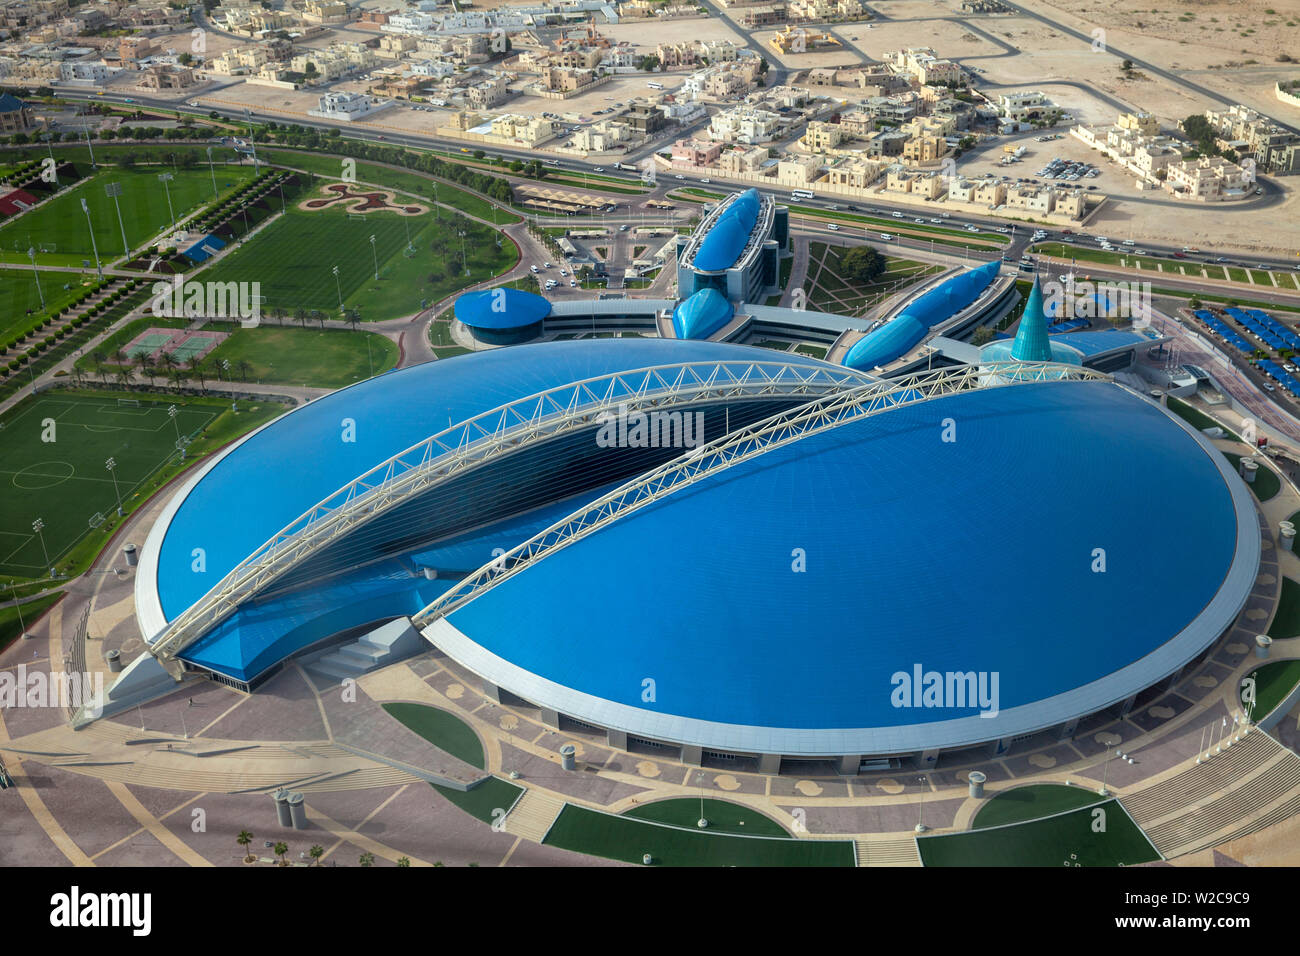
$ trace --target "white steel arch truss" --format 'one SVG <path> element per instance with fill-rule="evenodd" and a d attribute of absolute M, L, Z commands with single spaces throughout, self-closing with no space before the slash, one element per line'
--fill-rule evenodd
<path fill-rule="evenodd" d="M 604 495 L 490 562 L 430 603 L 412 619 L 416 627 L 423 628 L 548 556 L 641 508 L 741 462 L 844 423 L 961 392 L 1045 382 L 1076 381 L 1114 381 L 1110 375 L 1082 367 L 1052 363 L 1009 361 L 918 372 L 890 380 L 879 380 L 840 393 L 818 398 L 800 407 L 773 416 L 694 449 Z"/>
<path fill-rule="evenodd" d="M 629 412 L 735 399 L 776 398 L 811 399 L 852 389 L 874 378 L 860 371 L 835 366 L 773 361 L 723 361 L 662 365 L 602 375 L 532 394 L 456 423 L 389 458 L 313 506 L 245 558 L 197 602 L 173 619 L 148 648 L 177 679 L 184 671 L 176 655 L 252 597 L 326 546 L 420 493 L 511 452 L 593 425 L 602 414 L 622 408 Z"/>

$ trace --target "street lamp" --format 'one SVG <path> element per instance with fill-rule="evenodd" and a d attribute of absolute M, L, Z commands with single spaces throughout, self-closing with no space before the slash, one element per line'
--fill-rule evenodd
<path fill-rule="evenodd" d="M 117 513 L 119 517 L 122 516 L 122 506 L 120 494 L 120 489 L 115 475 L 116 463 L 115 458 L 109 457 L 106 461 L 105 466 L 112 476 L 117 500 Z"/>
<path fill-rule="evenodd" d="M 11 580 L 9 583 L 13 594 L 14 606 L 17 613 L 20 625 L 20 630 L 19 635 L 20 639 L 26 639 L 28 636 L 25 631 L 25 624 L 22 617 L 21 606 L 19 602 L 14 582 Z"/>
<path fill-rule="evenodd" d="M 170 192 L 168 183 L 174 179 L 174 173 L 160 173 L 158 176 L 159 180 L 163 182 L 167 198 L 173 229 L 176 229 L 176 221 L 172 204 L 170 197 Z"/>
<path fill-rule="evenodd" d="M 339 280 L 340 271 L 338 266 L 336 264 L 332 269 L 332 273 L 336 281 L 336 290 L 338 297 L 338 301 L 340 314 L 342 317 L 343 308 L 343 304 L 341 296 L 341 288 Z"/>
<path fill-rule="evenodd" d="M 118 198 L 122 192 L 122 184 L 117 182 L 106 184 L 105 190 L 107 195 L 113 199 L 119 221 L 122 239 L 124 247 L 124 255 L 129 258 L 130 250 L 126 235 Z"/>
<path fill-rule="evenodd" d="M 36 255 L 34 247 L 29 247 L 28 254 L 31 260 L 34 274 L 35 282 L 43 311 L 46 307 L 39 279 L 39 271 L 36 266 Z"/>
<path fill-rule="evenodd" d="M 87 202 L 85 198 L 81 198 L 80 202 L 87 219 L 88 227 L 92 244 L 92 249 L 95 259 L 96 267 L 98 275 L 102 279 L 103 275 L 97 250 L 97 245 L 94 234 L 93 226 Z"/>
<path fill-rule="evenodd" d="M 57 163 L 54 158 L 52 150 L 51 141 L 54 134 L 46 132 L 41 135 L 41 139 L 46 142 L 48 152 L 51 163 L 51 168 L 54 172 L 56 189 L 58 185 L 57 168 Z"/>
<path fill-rule="evenodd" d="M 379 280 L 378 264 L 377 259 L 377 254 L 376 237 L 373 233 L 369 238 L 369 242 L 372 247 L 372 253 L 374 257 L 374 273 L 375 281 Z"/>
<path fill-rule="evenodd" d="M 930 828 L 922 822 L 923 799 L 924 787 L 926 784 L 925 776 L 920 776 L 917 781 L 921 784 L 921 788 L 918 793 L 918 821 L 915 827 L 915 832 L 920 833 L 925 832 Z"/>

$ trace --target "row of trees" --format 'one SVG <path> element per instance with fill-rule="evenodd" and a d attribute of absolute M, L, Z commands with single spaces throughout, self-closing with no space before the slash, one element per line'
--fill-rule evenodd
<path fill-rule="evenodd" d="M 245 853 L 243 860 L 247 865 L 256 862 L 256 856 L 250 851 L 254 836 L 250 831 L 241 830 L 236 839 L 237 843 Z M 286 842 L 278 841 L 273 845 L 273 852 L 279 859 L 277 866 L 289 866 L 287 856 L 289 848 Z M 322 845 L 315 844 L 306 852 L 312 861 L 312 866 L 320 866 L 325 851 Z M 359 855 L 359 865 L 363 867 L 373 867 L 375 859 L 374 853 L 364 852 Z M 396 862 L 397 867 L 406 868 L 411 867 L 411 860 L 403 855 Z M 433 866 L 442 866 L 440 862 Z"/>

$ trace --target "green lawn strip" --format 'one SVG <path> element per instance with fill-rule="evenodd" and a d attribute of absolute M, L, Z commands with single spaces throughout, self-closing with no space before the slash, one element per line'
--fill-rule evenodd
<path fill-rule="evenodd" d="M 267 384 L 290 384 L 329 388 L 339 388 L 387 371 L 396 365 L 399 351 L 396 343 L 377 333 L 344 329 L 322 329 L 261 326 L 255 329 L 239 329 L 210 353 L 204 363 L 209 365 L 228 361 L 232 374 L 238 369 L 240 378 Z"/>
<path fill-rule="evenodd" d="M 627 817 L 685 828 L 695 828 L 702 814 L 709 822 L 708 831 L 723 833 L 786 838 L 789 833 L 772 819 L 748 807 L 722 800 L 704 798 L 702 807 L 699 798 L 677 798 L 658 801 L 634 807 L 622 814 Z"/>
<path fill-rule="evenodd" d="M 1141 830 L 1131 819 L 1117 800 L 1111 799 L 1098 804 L 1030 822 L 916 839 L 924 866 L 1039 867 L 1132 865 L 1158 860 L 1159 856 Z M 1099 833 L 1094 829 L 1099 818 L 1094 813 L 1098 808 L 1104 811 L 1105 830 Z"/>
<path fill-rule="evenodd" d="M 855 866 L 855 848 L 851 841 L 815 840 L 742 836 L 669 826 L 600 812 L 569 804 L 564 807 L 543 843 L 576 852 L 639 864 L 647 852 L 656 866 Z"/>
<path fill-rule="evenodd" d="M 1283 639 L 1300 636 L 1300 584 L 1288 577 L 1283 576 L 1279 602 L 1268 634 L 1275 639 Z"/>
<path fill-rule="evenodd" d="M 1238 441 L 1240 437 L 1204 413 L 1180 399 L 1171 396 L 1167 400 L 1167 407 L 1173 412 L 1198 430 L 1203 430 L 1216 427 L 1223 429 L 1225 437 Z"/>
<path fill-rule="evenodd" d="M 433 788 L 466 813 L 485 823 L 493 823 L 508 813 L 523 792 L 523 788 L 491 775 L 476 787 L 464 792 L 435 784 L 430 784 Z"/>
<path fill-rule="evenodd" d="M 31 601 L 20 602 L 19 607 L 9 606 L 0 608 L 0 653 L 19 637 L 24 628 L 30 629 L 43 614 L 63 596 L 63 592 L 59 591 Z M 7 588 L 0 598 L 9 598 Z"/>
<path fill-rule="evenodd" d="M 1201 292 L 1190 293 L 1185 290 L 1180 290 L 1152 287 L 1152 294 L 1161 296 L 1186 300 L 1197 298 L 1205 302 L 1218 303 L 1243 307 L 1257 308 L 1267 311 L 1282 311 L 1300 313 L 1300 304 L 1293 306 L 1282 305 L 1262 301 L 1241 299 L 1235 296 L 1209 294 Z"/>
<path fill-rule="evenodd" d="M 383 703 L 383 709 L 405 726 L 443 751 L 479 769 L 485 769 L 486 764 L 482 745 L 476 733 L 461 719 L 450 713 L 427 705 L 404 702 Z"/>
<path fill-rule="evenodd" d="M 1253 678 L 1255 682 L 1254 693 L 1253 720 L 1259 721 L 1274 711 L 1300 682 L 1300 660 L 1269 662 L 1251 672 L 1247 679 Z M 1249 706 L 1248 702 L 1242 699 L 1243 706 Z M 1242 693 L 1244 693 L 1245 681 L 1243 680 Z"/>
<path fill-rule="evenodd" d="M 996 793 L 978 810 L 971 824 L 972 829 L 980 829 L 1037 819 L 1098 802 L 1099 798 L 1095 792 L 1079 787 L 1050 784 L 1042 784 L 1017 787 Z"/>
<path fill-rule="evenodd" d="M 808 356 L 823 359 L 825 358 L 828 351 L 826 347 L 807 343 L 802 343 L 797 346 L 795 351 Z"/>
<path fill-rule="evenodd" d="M 1254 482 L 1250 484 L 1251 489 L 1259 501 L 1268 501 L 1280 491 L 1281 481 L 1277 474 L 1257 459 L 1258 465 Z M 1240 470 L 1241 455 L 1233 453 L 1225 452 L 1225 456 L 1233 463 L 1234 468 Z"/>
<path fill-rule="evenodd" d="M 0 227 L 0 261 L 29 263 L 28 248 L 37 248 L 37 264 L 74 267 L 86 260 L 94 261 L 95 247 L 102 263 L 123 256 L 122 231 L 124 227 L 128 246 L 133 250 L 171 226 L 173 209 L 177 221 L 203 204 L 214 200 L 208 169 L 173 169 L 162 167 L 136 167 L 132 169 L 104 168 L 62 191 L 19 219 Z M 217 185 L 219 194 L 225 195 L 254 176 L 251 168 L 223 167 Z M 120 224 L 114 200 L 104 191 L 110 183 L 123 187 L 117 201 L 121 208 Z M 92 233 L 80 204 L 85 198 L 93 227 Z M 164 186 L 157 177 L 164 172 L 174 178 Z M 54 244 L 54 251 L 41 253 L 41 247 Z"/>
<path fill-rule="evenodd" d="M 37 581 L 44 577 L 45 563 L 39 540 L 32 539 L 28 528 L 37 517 L 43 519 L 46 550 L 60 573 L 79 574 L 90 564 L 122 521 L 115 513 L 119 488 L 124 513 L 127 517 L 172 478 L 218 448 L 284 412 L 282 403 L 241 400 L 236 413 L 228 396 L 182 396 L 141 392 L 102 392 L 91 389 L 52 389 L 18 403 L 3 416 L 4 440 L 0 445 L 0 470 L 47 477 L 7 491 L 0 513 L 0 538 L 9 546 L 0 573 Z M 175 432 L 194 436 L 183 463 L 175 450 Z M 56 418 L 55 441 L 43 442 L 43 418 Z M 116 460 L 117 488 L 104 466 L 109 456 Z M 165 413 L 170 404 L 180 409 L 174 424 Z M 141 402 L 139 408 L 119 405 L 120 397 Z M 92 528 L 89 519 L 102 514 L 103 522 Z"/>

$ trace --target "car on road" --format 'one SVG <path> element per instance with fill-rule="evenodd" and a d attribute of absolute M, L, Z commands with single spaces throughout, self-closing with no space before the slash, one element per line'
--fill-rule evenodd
<path fill-rule="evenodd" d="M 832 223 L 828 224 L 827 228 L 832 231 L 839 231 L 840 228 L 838 224 Z"/>
<path fill-rule="evenodd" d="M 886 233 L 880 233 L 879 235 L 882 240 L 889 241 L 893 239 L 893 235 Z"/>
<path fill-rule="evenodd" d="M 625 224 L 620 225 L 619 230 L 621 232 L 625 232 L 629 230 L 629 225 L 625 223 Z"/>
<path fill-rule="evenodd" d="M 699 181 L 703 184 L 711 184 L 711 179 L 707 178 L 703 178 Z"/>
<path fill-rule="evenodd" d="M 674 176 L 676 180 L 683 180 L 685 179 L 684 175 L 678 174 Z"/>
<path fill-rule="evenodd" d="M 1264 389 L 1269 392 L 1275 392 L 1275 386 L 1270 383 L 1266 382 L 1263 385 Z"/>
<path fill-rule="evenodd" d="M 593 172 L 600 173 L 605 172 L 604 167 L 595 167 Z"/>
<path fill-rule="evenodd" d="M 1173 254 L 1175 258 L 1184 259 L 1188 258 L 1186 254 L 1182 252 L 1174 252 Z"/>

